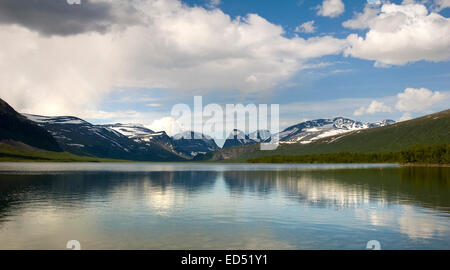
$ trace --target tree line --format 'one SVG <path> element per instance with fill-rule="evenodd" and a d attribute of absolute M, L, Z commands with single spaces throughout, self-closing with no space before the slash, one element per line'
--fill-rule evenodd
<path fill-rule="evenodd" d="M 319 154 L 309 155 L 285 156 L 280 155 L 260 157 L 260 158 L 249 159 L 247 162 L 252 163 L 400 163 L 405 164 L 409 163 L 426 164 L 450 164 L 450 144 L 439 144 L 437 145 L 415 145 L 407 149 L 398 152 L 380 153 L 352 153 L 348 152 L 338 153 Z"/>

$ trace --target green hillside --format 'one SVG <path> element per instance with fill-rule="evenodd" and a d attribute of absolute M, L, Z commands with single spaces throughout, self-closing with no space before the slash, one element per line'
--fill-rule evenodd
<path fill-rule="evenodd" d="M 12 146 L 4 143 L 0 143 L 0 162 L 19 162 L 26 161 L 49 162 L 116 162 L 121 160 L 105 159 L 89 157 L 75 155 L 67 152 L 56 152 L 37 150 L 27 150 Z"/>
<path fill-rule="evenodd" d="M 279 155 L 284 156 L 335 153 L 347 152 L 348 153 L 380 153 L 397 152 L 418 144 L 425 145 L 433 145 L 445 143 L 450 143 L 450 110 L 445 111 L 398 123 L 388 126 L 351 132 L 322 139 L 310 144 L 282 144 L 276 151 L 260 151 L 258 145 L 235 147 L 217 151 L 211 153 L 204 158 L 215 161 L 224 160 L 237 162 L 259 157 Z"/>
<path fill-rule="evenodd" d="M 398 152 L 376 153 L 350 153 L 346 152 L 308 155 L 304 155 L 292 156 L 294 155 L 284 156 L 277 155 L 273 156 L 267 156 L 248 160 L 249 163 L 389 163 L 412 164 L 423 164 L 446 165 L 450 165 L 450 144 L 440 144 L 436 145 L 417 145 Z"/>

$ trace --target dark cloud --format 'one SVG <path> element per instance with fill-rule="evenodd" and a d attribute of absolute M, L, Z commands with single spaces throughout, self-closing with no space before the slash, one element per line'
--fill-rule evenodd
<path fill-rule="evenodd" d="M 136 23 L 137 19 L 133 17 L 137 11 L 130 5 L 122 5 L 124 4 L 112 5 L 119 1 L 105 2 L 101 1 L 81 0 L 81 4 L 77 4 L 69 5 L 67 0 L 0 0 L 0 24 L 17 24 L 38 32 L 44 35 L 71 35 L 86 32 L 106 32 L 114 25 L 127 25 Z"/>

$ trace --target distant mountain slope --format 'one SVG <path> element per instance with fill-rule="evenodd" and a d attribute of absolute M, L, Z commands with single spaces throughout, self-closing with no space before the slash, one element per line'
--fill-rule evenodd
<path fill-rule="evenodd" d="M 220 149 L 212 138 L 203 134 L 199 134 L 191 131 L 187 131 L 173 136 L 173 141 L 174 149 L 178 152 L 182 153 L 188 156 L 193 157 L 199 154 L 203 154 Z"/>
<path fill-rule="evenodd" d="M 16 142 L 20 142 L 26 145 L 44 150 L 61 152 L 62 150 L 52 135 L 43 128 L 30 121 L 14 110 L 11 106 L 1 99 L 0 100 L 0 141 L 10 144 L 16 144 Z"/>
<path fill-rule="evenodd" d="M 376 153 L 396 151 L 402 150 L 416 144 L 427 144 L 450 143 L 450 110 L 445 111 L 433 114 L 407 121 L 397 123 L 390 125 L 368 129 L 358 130 L 321 139 L 308 144 L 294 143 L 282 143 L 276 151 L 259 151 L 259 144 L 239 147 L 234 147 L 211 153 L 205 158 L 212 160 L 222 160 L 226 159 L 240 161 L 244 161 L 250 158 L 254 158 L 273 155 L 296 155 L 326 153 L 348 152 L 363 153 Z"/>
<path fill-rule="evenodd" d="M 257 143 L 255 140 L 251 139 L 250 138 L 248 134 L 246 134 L 242 131 L 236 129 L 231 132 L 231 133 L 227 138 L 222 148 L 225 149 L 237 146 L 251 145 Z"/>
<path fill-rule="evenodd" d="M 314 141 L 327 137 L 345 133 L 353 131 L 389 125 L 396 122 L 392 120 L 385 120 L 374 123 L 364 123 L 350 119 L 341 117 L 337 117 L 333 119 L 319 119 L 310 121 L 306 121 L 290 127 L 279 133 L 279 137 L 281 142 L 309 144 Z"/>
<path fill-rule="evenodd" d="M 141 125 L 137 124 L 113 124 L 111 125 L 101 125 L 114 130 L 131 139 L 137 143 L 150 147 L 154 144 L 157 144 L 169 151 L 189 159 L 195 156 L 199 153 L 205 153 L 217 150 L 218 147 L 212 138 L 201 134 L 197 139 L 193 134 L 198 134 L 191 131 L 187 131 L 173 136 L 173 137 L 168 136 L 165 131 L 156 132 Z"/>
<path fill-rule="evenodd" d="M 314 141 L 324 138 L 353 131 L 389 125 L 396 122 L 392 120 L 385 120 L 373 123 L 365 123 L 342 117 L 337 117 L 332 119 L 319 119 L 303 122 L 289 127 L 277 134 L 280 141 L 286 143 L 295 143 L 308 144 Z M 223 149 L 226 149 L 232 147 L 250 145 L 269 141 L 273 137 L 269 130 L 261 130 L 248 134 L 246 134 L 242 131 L 235 129 L 228 137 L 224 144 Z"/>
<path fill-rule="evenodd" d="M 136 141 L 107 126 L 95 125 L 78 118 L 69 116 L 55 117 L 50 117 L 24 114 L 26 117 L 47 130 L 51 133 L 65 151 L 79 155 L 107 158 L 121 159 L 143 161 L 173 161 L 184 160 L 180 156 L 166 149 L 157 143 L 151 141 L 144 143 Z"/>
<path fill-rule="evenodd" d="M 450 110 L 446 110 L 441 112 L 410 120 L 382 127 L 353 132 L 349 133 L 344 136 L 334 136 L 322 139 L 305 151 L 320 152 L 324 151 L 329 152 L 340 152 L 344 151 L 361 152 L 380 152 L 397 151 L 405 149 L 415 144 L 427 144 L 450 143 Z"/>
<path fill-rule="evenodd" d="M 100 126 L 114 130 L 123 135 L 131 139 L 137 143 L 150 147 L 155 143 L 161 146 L 171 152 L 174 152 L 174 147 L 172 138 L 167 135 L 165 131 L 156 132 L 143 126 L 139 124 L 124 124 L 119 123 L 115 124 L 103 125 Z"/>
<path fill-rule="evenodd" d="M 240 130 L 234 129 L 227 138 L 222 148 L 224 149 L 232 147 L 239 146 L 250 145 L 258 143 L 263 142 L 270 139 L 271 137 L 270 131 L 266 130 L 259 130 L 249 134 L 245 134 L 244 132 Z"/>

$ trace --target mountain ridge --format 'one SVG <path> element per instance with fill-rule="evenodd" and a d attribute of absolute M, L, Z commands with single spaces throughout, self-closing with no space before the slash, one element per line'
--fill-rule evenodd
<path fill-rule="evenodd" d="M 232 161 L 241 162 L 252 158 L 256 158 L 273 155 L 293 155 L 316 154 L 334 153 L 343 152 L 368 153 L 378 153 L 396 151 L 400 151 L 416 144 L 429 144 L 450 143 L 450 110 L 443 111 L 406 121 L 400 122 L 390 125 L 353 131 L 324 138 L 322 138 L 308 144 L 295 143 L 287 144 L 281 142 L 277 150 L 271 151 L 260 151 L 259 144 L 231 148 L 213 152 L 203 156 L 203 160 L 220 161 Z"/>
<path fill-rule="evenodd" d="M 148 142 L 136 140 L 128 137 L 107 125 L 94 125 L 86 121 L 76 117 L 68 116 L 57 116 L 53 117 L 25 114 L 24 116 L 49 131 L 65 151 L 78 155 L 105 158 L 122 159 L 140 161 L 181 161 L 185 159 L 176 153 L 155 142 L 149 141 Z"/>
<path fill-rule="evenodd" d="M 95 125 L 74 116 L 57 116 L 53 117 L 19 113 L 0 98 L 0 142 L 26 150 L 64 151 L 83 156 L 138 161 L 163 161 L 238 160 L 243 161 L 247 159 L 270 155 L 293 155 L 342 152 L 366 152 L 371 153 L 401 150 L 415 144 L 450 143 L 450 109 L 410 120 L 396 123 L 392 120 L 384 120 L 372 123 L 365 123 L 342 117 L 305 121 L 287 128 L 280 132 L 280 147 L 274 151 L 259 151 L 260 143 L 270 141 L 273 135 L 269 131 L 261 130 L 248 134 L 234 129 L 221 150 L 211 137 L 189 131 L 170 136 L 164 131 L 154 131 L 139 124 L 113 124 Z"/>
<path fill-rule="evenodd" d="M 328 137 L 353 131 L 360 130 L 388 125 L 395 123 L 395 121 L 388 119 L 372 123 L 366 123 L 343 117 L 334 117 L 336 118 L 314 119 L 316 120 L 305 121 L 287 128 L 278 134 L 280 142 L 293 143 L 298 143 L 307 144 L 322 138 Z"/>
<path fill-rule="evenodd" d="M 60 146 L 49 132 L 30 121 L 12 108 L 8 103 L 0 99 L 0 141 L 1 141 L 7 144 L 16 145 L 20 145 L 20 143 L 39 149 L 50 151 L 61 152 L 62 150 Z M 31 137 L 30 134 L 34 134 Z"/>
<path fill-rule="evenodd" d="M 204 134 L 197 133 L 193 131 L 184 131 L 186 132 L 179 133 L 172 136 L 174 147 L 175 150 L 188 156 L 192 158 L 200 154 L 205 154 L 212 151 L 219 149 L 214 139 Z"/>
<path fill-rule="evenodd" d="M 250 145 L 265 142 L 270 142 L 272 138 L 276 138 L 282 143 L 298 143 L 307 144 L 322 138 L 353 131 L 389 125 L 395 123 L 395 121 L 388 119 L 371 123 L 372 122 L 365 123 L 347 118 L 343 117 L 337 117 L 333 118 L 326 118 L 304 121 L 286 128 L 277 134 L 270 134 L 270 131 L 266 130 L 260 130 L 247 134 L 240 130 L 234 129 L 227 138 L 222 149 L 238 146 Z"/>

